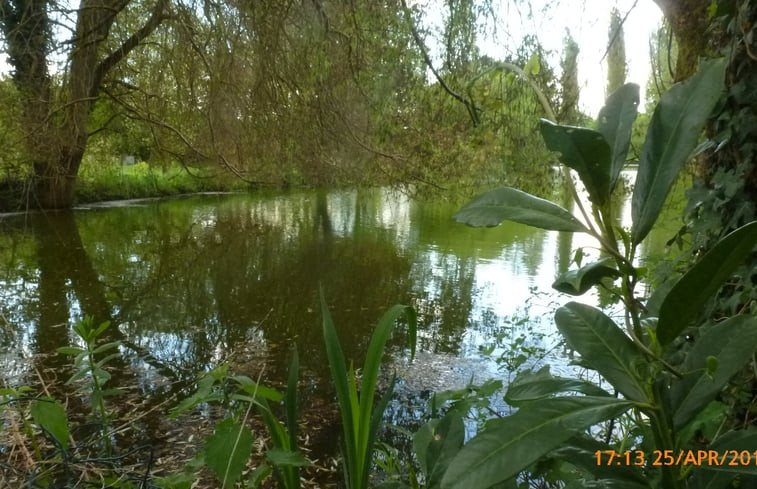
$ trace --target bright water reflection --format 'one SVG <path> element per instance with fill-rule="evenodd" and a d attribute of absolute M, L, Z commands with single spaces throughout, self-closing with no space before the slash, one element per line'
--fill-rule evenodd
<path fill-rule="evenodd" d="M 390 190 L 357 190 L 351 191 L 274 193 L 258 195 L 216 195 L 80 209 L 74 212 L 0 217 L 0 374 L 5 385 L 36 384 L 36 371 L 53 392 L 62 392 L 70 370 L 66 359 L 52 352 L 74 341 L 69 324 L 84 315 L 114 322 L 111 337 L 124 343 L 116 382 L 137 387 L 144 396 L 159 396 L 230 357 L 237 372 L 255 377 L 265 363 L 265 377 L 273 381 L 283 380 L 287 347 L 295 341 L 316 392 L 327 372 L 321 337 L 318 289 L 322 284 L 348 356 L 360 362 L 375 321 L 390 304 L 405 303 L 417 307 L 421 324 L 418 363 L 402 369 L 403 385 L 412 390 L 436 390 L 499 374 L 495 363 L 478 352 L 498 335 L 539 332 L 525 342 L 552 353 L 547 359 L 558 372 L 566 367 L 551 321 L 552 310 L 569 299 L 548 292 L 556 274 L 568 268 L 576 248 L 591 242 L 567 233 L 548 232 L 510 223 L 491 229 L 472 229 L 451 221 L 457 207 L 442 203 L 418 203 Z M 395 358 L 403 358 L 402 338 L 393 339 Z M 530 321 L 519 326 L 516 320 L 526 315 Z M 589 295 L 581 299 L 596 303 L 598 297 Z M 493 356 L 507 351 L 500 344 Z M 629 213 L 621 208 L 618 219 Z"/>

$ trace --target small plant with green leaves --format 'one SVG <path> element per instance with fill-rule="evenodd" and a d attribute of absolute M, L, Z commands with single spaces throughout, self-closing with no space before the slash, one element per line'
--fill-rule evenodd
<path fill-rule="evenodd" d="M 106 388 L 105 384 L 110 380 L 111 375 L 106 369 L 107 364 L 120 355 L 118 349 L 120 345 L 120 341 L 102 342 L 101 338 L 110 326 L 110 322 L 106 321 L 96 326 L 91 317 L 86 317 L 73 325 L 74 331 L 84 343 L 84 347 L 63 347 L 56 350 L 60 353 L 74 356 L 74 373 L 67 383 L 72 384 L 78 381 L 84 381 L 85 388 L 89 393 L 94 415 L 98 418 L 101 425 L 101 434 L 109 453 L 113 451 L 109 432 L 109 414 L 105 404 L 105 399 L 122 393 L 120 388 Z"/>
<path fill-rule="evenodd" d="M 335 386 L 342 419 L 342 460 L 344 483 L 347 489 L 367 489 L 373 464 L 376 437 L 384 412 L 393 392 L 395 381 L 394 377 L 380 400 L 376 404 L 377 383 L 382 357 L 386 343 L 398 319 L 404 315 L 407 321 L 410 339 L 411 357 L 414 357 L 417 331 L 417 322 L 415 310 L 409 306 L 395 305 L 386 312 L 379 321 L 370 341 L 359 385 L 356 372 L 352 366 L 348 369 L 331 315 L 321 291 L 321 303 L 323 322 L 323 333 L 331 376 Z"/>
<path fill-rule="evenodd" d="M 41 397 L 33 395 L 34 391 L 30 386 L 21 386 L 17 388 L 0 388 L 0 415 L 4 409 L 9 417 L 3 417 L 5 429 L 13 427 L 23 435 L 21 441 L 31 443 L 34 459 L 25 461 L 28 466 L 41 463 L 46 460 L 34 429 L 34 424 L 41 430 L 54 445 L 56 449 L 63 458 L 67 458 L 70 437 L 68 420 L 63 405 L 58 401 L 49 397 Z M 12 406 L 14 412 L 10 412 L 9 406 Z"/>
<path fill-rule="evenodd" d="M 299 360 L 296 349 L 292 349 L 286 393 L 281 393 L 243 375 L 233 375 L 225 363 L 202 375 L 197 382 L 197 390 L 172 410 L 173 418 L 201 404 L 208 403 L 220 403 L 228 415 L 216 425 L 214 434 L 207 439 L 203 450 L 182 472 L 160 479 L 158 484 L 165 489 L 178 489 L 191 486 L 197 476 L 197 472 L 204 466 L 209 468 L 223 488 L 231 487 L 244 478 L 247 487 L 259 487 L 270 475 L 284 489 L 296 489 L 300 487 L 300 468 L 311 464 L 298 449 L 298 426 L 297 421 Z M 271 447 L 266 449 L 265 458 L 245 478 L 244 471 L 251 457 L 254 438 L 253 433 L 247 425 L 252 409 L 256 410 L 261 417 L 268 431 Z M 269 402 L 277 403 L 284 400 L 285 420 L 284 424 L 275 416 Z"/>
<path fill-rule="evenodd" d="M 488 424 L 458 451 L 459 437 L 456 421 L 439 422 L 432 430 L 438 447 L 434 468 L 424 458 L 430 484 L 445 489 L 481 489 L 508 482 L 514 487 L 519 473 L 535 470 L 536 463 L 550 457 L 572 468 L 572 487 L 618 487 L 638 489 L 728 488 L 755 475 L 757 432 L 736 426 L 710 426 L 726 406 L 719 400 L 732 378 L 752 361 L 757 347 L 757 316 L 742 314 L 718 321 L 706 319 L 703 308 L 757 245 L 757 222 L 752 222 L 727 235 L 684 274 L 657 288 L 647 300 L 636 291 L 645 271 L 636 265 L 637 250 L 654 226 L 679 171 L 695 149 L 703 127 L 717 105 L 723 91 L 725 64 L 723 59 L 704 63 L 696 76 L 666 92 L 653 113 L 641 154 L 632 200 L 632 227 L 623 229 L 614 219 L 612 195 L 626 158 L 639 99 L 638 86 L 627 83 L 610 96 L 599 117 L 598 130 L 558 125 L 543 119 L 540 130 L 548 148 L 560 153 L 561 162 L 576 173 L 588 194 L 589 206 L 584 205 L 568 172 L 566 180 L 581 218 L 560 206 L 510 187 L 482 194 L 458 212 L 455 219 L 473 226 L 495 226 L 505 219 L 554 231 L 588 234 L 596 240 L 603 257 L 559 276 L 553 287 L 576 297 L 601 284 L 610 289 L 625 309 L 625 323 L 622 327 L 597 308 L 572 301 L 556 310 L 555 321 L 568 346 L 579 354 L 581 364 L 599 373 L 614 389 L 613 394 L 583 380 L 554 377 L 546 370 L 522 373 L 509 385 L 504 399 L 519 411 Z M 749 464 L 704 464 L 699 457 L 703 451 L 722 461 L 727 453 L 749 454 Z M 597 435 L 600 424 L 607 423 L 601 442 Z M 620 426 L 621 436 L 613 436 L 613 426 Z"/>

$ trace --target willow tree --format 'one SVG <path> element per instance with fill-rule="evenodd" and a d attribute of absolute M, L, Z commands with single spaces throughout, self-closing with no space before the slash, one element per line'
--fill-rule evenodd
<path fill-rule="evenodd" d="M 82 0 L 76 9 L 68 10 L 51 0 L 0 0 L 0 22 L 15 84 L 21 99 L 23 129 L 27 155 L 33 168 L 37 203 L 44 208 L 64 208 L 72 205 L 77 175 L 92 128 L 91 113 L 102 86 L 111 70 L 120 63 L 138 46 L 145 41 L 168 16 L 170 11 L 168 0 L 155 0 L 149 4 L 149 13 L 140 24 L 127 30 L 124 26 L 115 27 L 126 11 L 138 3 L 127 0 Z M 66 59 L 65 66 L 52 74 L 50 68 L 62 52 Z M 65 39 L 58 35 L 67 29 Z"/>

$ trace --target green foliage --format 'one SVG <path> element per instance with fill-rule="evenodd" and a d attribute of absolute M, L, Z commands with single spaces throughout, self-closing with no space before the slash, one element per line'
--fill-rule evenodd
<path fill-rule="evenodd" d="M 93 411 L 101 423 L 101 435 L 109 452 L 112 451 L 109 429 L 109 415 L 105 403 L 105 399 L 122 393 L 119 388 L 105 389 L 105 385 L 109 380 L 111 376 L 106 369 L 108 363 L 120 356 L 118 349 L 120 345 L 120 341 L 102 342 L 101 338 L 106 332 L 110 326 L 110 322 L 106 321 L 96 326 L 92 317 L 86 317 L 73 325 L 74 331 L 84 343 L 84 348 L 74 347 L 63 347 L 58 349 L 59 353 L 74 356 L 74 373 L 66 383 L 70 384 L 80 380 L 84 381 L 84 389 L 89 392 Z"/>
<path fill-rule="evenodd" d="M 109 200 L 144 198 L 210 191 L 236 191 L 250 188 L 243 181 L 202 169 L 186 168 L 177 163 L 156 166 L 141 162 L 134 165 L 123 166 L 118 162 L 93 161 L 85 160 L 79 179 L 75 197 L 77 204 Z"/>
<path fill-rule="evenodd" d="M 425 478 L 425 487 L 432 489 L 438 489 L 441 485 L 442 479 L 448 468 L 449 464 L 463 446 L 465 435 L 465 428 L 462 418 L 458 412 L 453 410 L 441 419 L 434 419 L 422 426 L 415 434 L 413 438 L 413 444 L 418 463 Z"/>
<path fill-rule="evenodd" d="M 457 221 L 476 226 L 496 226 L 504 220 L 509 220 L 532 226 L 550 230 L 579 232 L 585 229 L 581 223 L 568 211 L 557 205 L 514 188 L 502 188 L 485 193 L 475 199 L 465 206 L 454 216 Z"/>
<path fill-rule="evenodd" d="M 677 282 L 655 293 L 647 310 L 634 290 L 643 271 L 634 266 L 636 248 L 653 226 L 678 171 L 695 148 L 697 140 L 722 91 L 725 63 L 721 60 L 709 62 L 689 82 L 673 87 L 662 99 L 651 119 L 634 190 L 633 229 L 618 229 L 607 216 L 612 216 L 611 183 L 625 160 L 638 98 L 637 88 L 627 85 L 611 96 L 602 112 L 600 133 L 544 123 L 543 134 L 550 149 L 561 151 L 563 162 L 578 172 L 593 205 L 590 214 L 578 205 L 587 224 L 582 231 L 597 239 L 606 257 L 563 275 L 555 284 L 556 288 L 578 295 L 609 279 L 620 279 L 621 287 L 613 289 L 626 311 L 625 331 L 599 309 L 572 301 L 556 310 L 555 321 L 569 347 L 581 355 L 581 363 L 595 371 L 623 396 L 619 399 L 582 381 L 553 378 L 547 371 L 521 374 L 511 383 L 505 398 L 520 408 L 515 414 L 490 422 L 452 460 L 443 478 L 442 487 L 476 489 L 507 481 L 539 461 L 562 459 L 574 468 L 567 475 L 558 468 L 550 469 L 579 488 L 591 483 L 607 487 L 695 488 L 706 481 L 707 487 L 729 487 L 734 477 L 751 474 L 752 467 L 730 467 L 727 476 L 709 469 L 670 464 L 657 467 L 646 461 L 647 480 L 626 471 L 604 471 L 586 461 L 591 451 L 635 449 L 650 456 L 655 449 L 677 453 L 694 448 L 692 433 L 723 417 L 718 404 L 732 378 L 750 362 L 757 349 L 757 318 L 738 314 L 714 326 L 702 325 L 702 308 L 757 245 L 757 221 L 744 225 L 723 239 Z M 492 225 L 497 218 L 524 222 L 519 209 L 499 209 L 494 201 L 491 206 L 469 206 L 460 219 L 472 225 Z M 634 427 L 612 445 L 575 436 L 592 426 L 611 419 Z M 703 441 L 719 454 L 733 446 L 724 443 L 751 439 L 751 432 L 707 430 L 712 438 Z M 682 337 L 686 327 L 697 323 L 691 348 Z M 564 395 L 568 392 L 582 392 L 587 396 Z M 610 431 L 605 441 L 614 441 Z"/>
<path fill-rule="evenodd" d="M 715 294 L 725 280 L 729 278 L 740 264 L 751 254 L 757 241 L 757 222 L 752 222 L 724 237 L 684 275 L 678 279 L 665 296 L 660 307 L 657 335 L 659 341 L 663 346 L 676 338 L 687 325 L 699 315 L 707 299 Z"/>
<path fill-rule="evenodd" d="M 234 486 L 241 476 L 252 448 L 253 438 L 252 432 L 246 427 L 228 418 L 218 424 L 214 433 L 206 442 L 204 450 L 204 462 L 213 472 L 216 477 L 221 483 L 221 487 L 225 489 Z"/>
<path fill-rule="evenodd" d="M 484 431 L 467 443 L 452 461 L 442 481 L 441 488 L 486 488 L 511 478 L 549 452 L 578 433 L 603 420 L 612 418 L 631 407 L 631 402 L 608 397 L 561 397 L 536 401 L 522 404 L 519 411 L 512 415 L 489 423 Z"/>
<path fill-rule="evenodd" d="M 608 33 L 607 60 L 608 67 L 607 76 L 607 88 L 606 93 L 611 94 L 625 84 L 627 68 L 625 49 L 625 43 L 623 25 L 623 21 L 618 10 L 614 7 L 611 13 L 610 25 Z"/>
<path fill-rule="evenodd" d="M 63 450 L 67 450 L 69 445 L 69 430 L 67 417 L 63 405 L 53 399 L 38 399 L 32 403 L 30 411 L 33 421 L 46 432 L 50 434 L 58 446 Z"/>
<path fill-rule="evenodd" d="M 347 368 L 335 327 L 324 298 L 321 291 L 321 303 L 323 322 L 323 333 L 329 366 L 341 411 L 342 423 L 342 458 L 344 482 L 348 489 L 364 489 L 368 487 L 370 471 L 372 466 L 375 439 L 383 414 L 394 388 L 394 378 L 381 399 L 375 407 L 376 384 L 384 348 L 398 318 L 403 315 L 407 318 L 410 340 L 411 358 L 415 351 L 417 322 L 414 310 L 407 306 L 396 305 L 384 314 L 373 333 L 366 355 L 359 387 L 355 370 L 351 367 Z"/>
<path fill-rule="evenodd" d="M 682 166 L 694 149 L 705 123 L 721 96 L 724 79 L 725 61 L 721 59 L 706 63 L 698 73 L 686 82 L 675 86 L 663 96 L 653 115 L 642 151 L 636 185 L 634 189 L 632 204 L 633 231 L 632 238 L 634 244 L 640 243 L 652 227 Z"/>
<path fill-rule="evenodd" d="M 611 190 L 614 189 L 621 171 L 625 164 L 631 140 L 629 136 L 636 118 L 639 102 L 639 86 L 629 83 L 612 92 L 598 116 L 598 130 L 609 144 L 611 149 L 612 159 L 610 175 L 610 182 Z"/>
<path fill-rule="evenodd" d="M 576 171 L 587 189 L 591 201 L 599 206 L 604 205 L 610 197 L 611 149 L 605 137 L 599 132 L 589 129 L 558 125 L 543 119 L 540 126 L 542 136 L 549 150 L 561 153 L 561 162 Z"/>
<path fill-rule="evenodd" d="M 294 349 L 290 360 L 287 390 L 285 395 L 245 376 L 232 374 L 225 363 L 198 377 L 197 390 L 172 409 L 172 417 L 176 417 L 204 403 L 220 403 L 229 415 L 216 426 L 216 431 L 206 442 L 202 457 L 162 482 L 164 488 L 181 487 L 187 481 L 193 482 L 196 478 L 196 472 L 204 466 L 208 466 L 224 487 L 231 487 L 241 478 L 250 458 L 253 439 L 253 434 L 245 424 L 253 407 L 259 413 L 267 430 L 272 447 L 266 450 L 265 460 L 259 461 L 257 467 L 245 477 L 248 487 L 258 487 L 272 475 L 281 487 L 288 489 L 300 488 L 300 475 L 299 468 L 311 464 L 298 450 L 297 431 L 297 391 L 299 364 L 298 354 Z M 268 401 L 277 403 L 283 400 L 286 417 L 286 423 L 279 422 Z"/>
<path fill-rule="evenodd" d="M 569 346 L 579 352 L 583 360 L 606 379 L 628 399 L 642 403 L 649 401 L 644 380 L 642 367 L 646 362 L 643 352 L 639 348 L 610 318 L 596 308 L 575 302 L 570 302 L 556 311 L 555 321 L 558 328 L 565 337 Z"/>
<path fill-rule="evenodd" d="M 578 105 L 580 93 L 578 78 L 578 67 L 577 58 L 579 53 L 579 49 L 578 45 L 572 37 L 569 32 L 566 32 L 563 50 L 564 56 L 561 62 L 561 68 L 562 72 L 560 82 L 561 89 L 559 110 L 557 118 L 560 123 L 572 125 L 579 123 L 581 118 L 578 109 Z"/>
<path fill-rule="evenodd" d="M 603 282 L 604 279 L 615 279 L 619 277 L 620 273 L 612 264 L 612 260 L 608 259 L 602 259 L 577 269 L 567 271 L 559 276 L 552 285 L 555 290 L 572 295 L 582 295 L 593 287 Z"/>

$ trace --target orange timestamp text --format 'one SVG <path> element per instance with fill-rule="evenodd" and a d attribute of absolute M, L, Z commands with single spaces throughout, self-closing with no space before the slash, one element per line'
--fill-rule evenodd
<path fill-rule="evenodd" d="M 612 450 L 597 450 L 595 454 L 596 465 L 613 466 L 644 466 L 648 465 L 655 466 L 675 466 L 682 465 L 715 467 L 730 466 L 744 466 L 757 465 L 757 451 L 739 450 L 727 450 L 723 451 L 713 450 L 656 450 L 649 454 L 640 450 L 619 452 Z"/>

